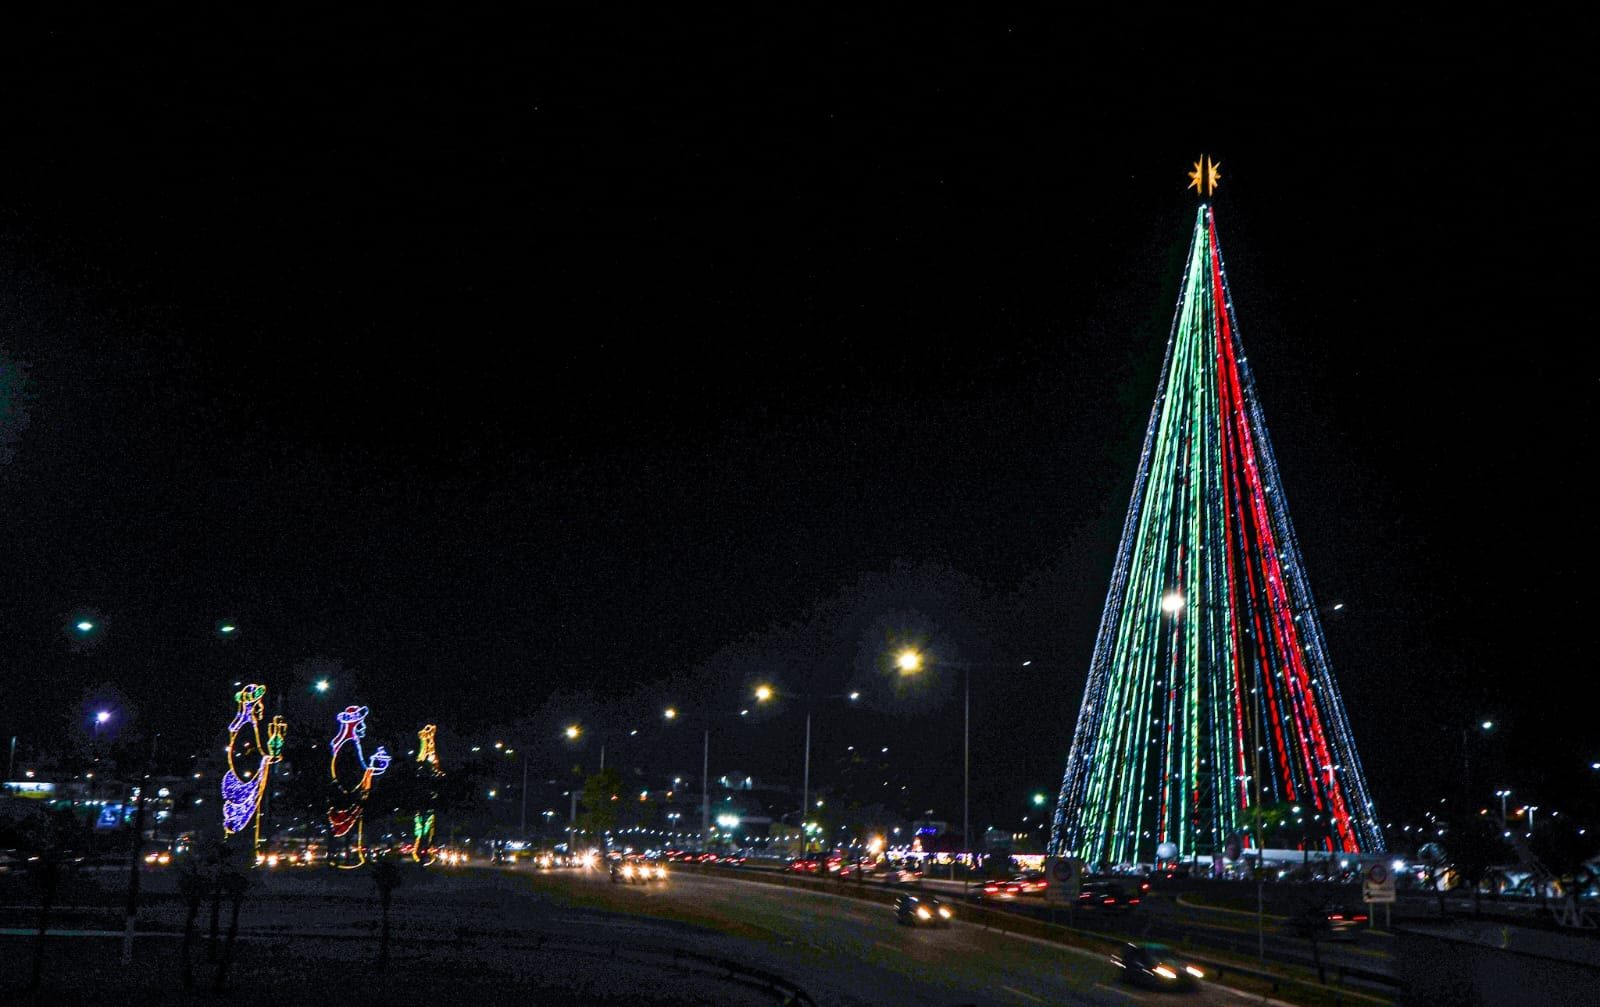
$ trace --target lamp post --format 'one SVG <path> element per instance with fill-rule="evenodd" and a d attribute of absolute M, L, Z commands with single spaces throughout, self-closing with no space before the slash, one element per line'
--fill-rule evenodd
<path fill-rule="evenodd" d="M 805 853 L 807 844 L 806 833 L 806 819 L 811 809 L 811 803 L 809 797 L 809 779 L 811 755 L 812 723 L 815 702 L 819 699 L 842 699 L 853 703 L 859 700 L 861 694 L 856 690 L 848 693 L 824 696 L 815 696 L 809 693 L 803 694 L 806 704 L 803 767 L 802 798 L 798 823 L 801 835 L 801 854 Z M 757 702 L 765 702 L 774 698 L 775 692 L 770 686 L 762 685 L 756 689 Z"/>
<path fill-rule="evenodd" d="M 963 880 L 963 893 L 964 897 L 969 883 L 975 845 L 972 841 L 970 826 L 970 699 L 971 672 L 975 667 L 1006 668 L 1031 666 L 1032 660 L 1025 660 L 1016 666 L 1009 662 L 976 666 L 963 663 L 949 662 L 939 662 L 963 672 L 963 843 L 967 846 L 968 860 L 967 876 Z M 923 654 L 913 646 L 901 649 L 894 657 L 894 666 L 902 676 L 917 675 L 928 664 Z"/>
<path fill-rule="evenodd" d="M 702 769 L 701 784 L 702 788 L 700 844 L 702 851 L 710 833 L 710 798 L 709 753 L 710 727 L 713 717 L 719 715 L 708 710 L 703 712 L 703 724 Z M 764 702 L 772 698 L 773 692 L 769 686 L 761 685 L 756 688 L 754 695 L 758 703 Z M 662 719 L 670 723 L 680 720 L 680 709 L 668 705 L 662 712 Z M 750 712 L 750 708 L 746 707 L 720 715 L 730 717 L 746 717 Z"/>

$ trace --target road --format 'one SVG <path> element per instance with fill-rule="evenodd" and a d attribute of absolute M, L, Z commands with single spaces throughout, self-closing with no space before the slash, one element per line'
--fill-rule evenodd
<path fill-rule="evenodd" d="M 775 886 L 750 876 L 677 873 L 663 886 L 646 888 L 611 885 L 600 872 L 555 872 L 534 882 L 542 887 L 564 887 L 582 895 L 584 887 L 600 888 L 614 907 L 646 912 L 670 909 L 688 912 L 712 923 L 739 927 L 750 941 L 745 951 L 767 968 L 790 977 L 822 1004 L 997 1005 L 1020 1007 L 1036 1004 L 1171 1004 L 1171 995 L 1132 989 L 1116 982 L 1115 969 L 1101 956 L 957 922 L 948 931 L 898 926 L 888 907 L 829 894 Z M 1201 1004 L 1235 1004 L 1251 1000 L 1241 993 L 1212 987 L 1183 1002 Z"/>
<path fill-rule="evenodd" d="M 1076 914 L 1075 925 L 1095 932 L 1138 940 L 1150 940 L 1225 951 L 1246 957 L 1255 957 L 1258 945 L 1254 914 L 1208 907 L 1160 893 L 1147 893 L 1138 911 L 1113 913 L 1085 912 Z M 1389 956 L 1390 935 L 1363 929 L 1348 940 L 1325 940 L 1320 948 L 1324 965 L 1332 972 L 1342 967 L 1358 974 L 1391 975 L 1392 965 Z M 1314 960 L 1306 940 L 1289 932 L 1281 917 L 1267 916 L 1262 940 L 1267 960 L 1310 967 Z M 1024 896 L 1014 899 L 982 902 L 986 907 L 1049 919 L 1050 913 L 1041 896 Z M 960 900 L 964 890 L 961 882 L 925 878 L 919 886 L 940 896 Z M 1065 909 L 1057 910 L 1056 919 L 1065 924 L 1069 916 Z M 1366 984 L 1377 990 L 1389 989 L 1381 983 Z"/>

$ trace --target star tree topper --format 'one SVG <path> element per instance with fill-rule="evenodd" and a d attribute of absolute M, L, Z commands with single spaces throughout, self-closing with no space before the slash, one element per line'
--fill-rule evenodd
<path fill-rule="evenodd" d="M 1213 195 L 1220 182 L 1220 164 L 1202 154 L 1188 174 L 1189 182 L 1188 189 L 1193 189 L 1204 198 Z"/>

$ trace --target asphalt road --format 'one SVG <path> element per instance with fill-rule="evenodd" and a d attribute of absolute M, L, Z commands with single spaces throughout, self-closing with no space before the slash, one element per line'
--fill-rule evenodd
<path fill-rule="evenodd" d="M 613 886 L 601 872 L 556 872 L 538 879 L 539 886 L 564 886 L 581 895 L 585 886 L 600 888 L 614 907 L 647 912 L 669 909 L 739 928 L 747 941 L 745 952 L 766 967 L 791 978 L 821 1003 L 916 1005 L 999 1005 L 1015 1007 L 1037 1004 L 1172 1004 L 1173 995 L 1133 989 L 1117 982 L 1115 969 L 1104 957 L 957 922 L 947 930 L 898 926 L 889 907 L 828 894 L 775 886 L 749 877 L 677 873 L 664 885 L 649 887 Z M 1252 998 L 1229 989 L 1207 987 L 1182 1002 L 1200 1004 L 1239 1004 Z"/>
<path fill-rule="evenodd" d="M 1183 902 L 1169 894 L 1147 893 L 1140 908 L 1130 912 L 1077 912 L 1074 923 L 1079 928 L 1132 940 L 1150 940 L 1226 951 L 1249 958 L 1256 955 L 1258 947 L 1255 915 Z M 1332 972 L 1342 966 L 1360 973 L 1393 974 L 1389 955 L 1390 935 L 1364 928 L 1346 940 L 1323 940 L 1321 950 L 1323 964 Z M 1310 967 L 1314 960 L 1306 940 L 1291 933 L 1282 917 L 1267 916 L 1262 941 L 1267 960 Z M 986 907 L 1049 919 L 1049 910 L 1041 897 L 1029 895 L 1013 899 L 991 900 L 978 903 Z M 924 878 L 919 887 L 959 901 L 963 892 L 962 883 Z M 1055 918 L 1066 924 L 1069 914 L 1061 908 Z M 1374 989 L 1388 989 L 1378 983 Z"/>

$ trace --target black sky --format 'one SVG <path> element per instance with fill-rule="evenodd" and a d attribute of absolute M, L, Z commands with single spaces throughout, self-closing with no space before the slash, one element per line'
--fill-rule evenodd
<path fill-rule="evenodd" d="M 997 816 L 1016 793 L 1058 781 L 1179 279 L 1195 201 L 1182 190 L 1187 161 L 1204 149 L 1225 163 L 1217 219 L 1234 295 L 1314 589 L 1348 608 L 1329 628 L 1332 655 L 1380 807 L 1414 807 L 1460 764 L 1459 726 L 1489 716 L 1506 726 L 1492 755 L 1516 785 L 1563 791 L 1600 751 L 1580 705 L 1557 699 L 1594 668 L 1584 628 L 1589 513 L 1579 484 L 1596 403 L 1578 248 L 1588 195 L 1571 139 L 1586 129 L 1575 57 L 1560 25 L 1206 24 L 1153 39 L 1143 29 L 996 18 L 689 24 L 655 15 L 517 24 L 368 20 L 162 25 L 126 12 L 118 20 L 30 25 L 7 34 L 4 165 L 0 165 L 0 348 L 29 367 L 30 419 L 1 473 L 0 730 L 44 744 L 95 682 L 114 681 L 164 730 L 196 737 L 232 678 L 326 654 L 360 670 L 370 704 L 477 728 L 533 714 L 558 685 L 620 695 L 641 684 L 706 674 L 725 645 L 803 620 L 819 604 L 939 609 L 925 585 L 981 583 L 984 602 L 930 614 L 983 635 L 962 649 L 985 660 L 1038 659 L 1034 669 L 988 684 L 978 787 Z M 108 635 L 90 655 L 69 653 L 60 625 L 83 605 L 104 615 Z M 789 670 L 820 690 L 838 687 L 815 653 Z M 749 748 L 758 770 L 786 773 L 792 761 Z M 900 719 L 870 726 L 898 739 L 925 729 Z M 224 646 L 209 631 L 224 616 L 245 628 Z M 926 714 L 945 738 L 951 710 Z"/>

